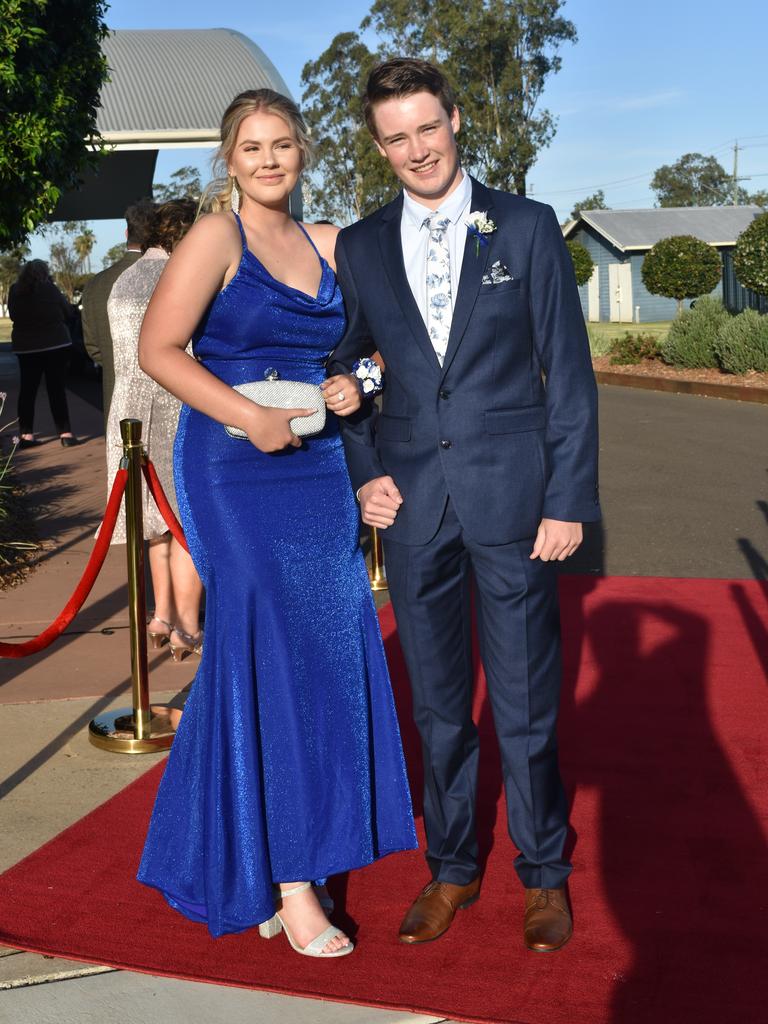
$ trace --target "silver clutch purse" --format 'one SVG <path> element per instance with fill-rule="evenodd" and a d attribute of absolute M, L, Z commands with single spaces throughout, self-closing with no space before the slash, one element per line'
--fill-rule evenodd
<path fill-rule="evenodd" d="M 324 428 L 326 417 L 326 406 L 321 388 L 315 384 L 280 379 L 278 371 L 269 368 L 264 375 L 265 380 L 248 382 L 234 386 L 235 390 L 257 404 L 273 408 L 315 408 L 316 412 L 312 416 L 302 417 L 294 417 L 290 422 L 291 429 L 299 437 L 309 436 L 319 433 Z M 242 429 L 226 425 L 225 430 L 232 438 L 247 439 L 247 434 Z"/>

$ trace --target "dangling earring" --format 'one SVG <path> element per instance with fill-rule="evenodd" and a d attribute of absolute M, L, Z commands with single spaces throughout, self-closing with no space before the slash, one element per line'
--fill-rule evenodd
<path fill-rule="evenodd" d="M 232 212 L 237 215 L 239 212 L 241 200 L 240 192 L 237 186 L 236 178 L 232 175 L 232 187 L 230 200 Z"/>

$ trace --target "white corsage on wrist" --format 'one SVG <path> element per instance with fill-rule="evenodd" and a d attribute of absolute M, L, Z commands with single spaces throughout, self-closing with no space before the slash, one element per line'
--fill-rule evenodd
<path fill-rule="evenodd" d="M 479 255 L 480 244 L 489 245 L 488 239 L 485 236 L 489 235 L 496 231 L 496 226 L 493 220 L 488 217 L 486 211 L 473 211 L 465 222 L 468 228 L 469 232 L 475 239 L 476 255 Z"/>
<path fill-rule="evenodd" d="M 382 392 L 384 387 L 382 371 L 378 364 L 371 358 L 366 357 L 356 361 L 352 367 L 353 374 L 356 378 L 362 395 L 366 397 L 371 397 Z"/>

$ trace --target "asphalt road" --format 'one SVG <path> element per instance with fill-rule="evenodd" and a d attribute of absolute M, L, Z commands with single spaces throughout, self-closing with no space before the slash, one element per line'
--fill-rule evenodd
<path fill-rule="evenodd" d="M 601 441 L 600 470 L 603 523 L 587 529 L 583 547 L 571 560 L 566 571 L 648 576 L 768 579 L 768 406 L 727 400 L 678 395 L 605 385 L 599 388 Z"/>

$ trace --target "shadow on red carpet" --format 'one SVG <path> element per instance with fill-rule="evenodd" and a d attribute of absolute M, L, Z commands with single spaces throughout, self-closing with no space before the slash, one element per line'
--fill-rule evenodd
<path fill-rule="evenodd" d="M 395 855 L 331 885 L 343 909 L 338 922 L 353 930 L 360 945 L 352 957 L 328 964 L 298 959 L 281 936 L 267 944 L 254 931 L 213 941 L 204 928 L 178 916 L 134 878 L 161 767 L 152 770 L 0 877 L 0 941 L 11 946 L 177 977 L 429 1013 L 458 1019 L 513 1024 L 726 1024 L 763 1019 L 768 996 L 764 956 L 768 865 L 766 833 L 768 590 L 760 582 L 566 577 L 561 580 L 565 670 L 560 736 L 562 770 L 572 798 L 575 936 L 558 955 L 525 952 L 521 940 L 522 891 L 511 867 L 515 852 L 507 834 L 499 765 L 482 675 L 477 687 L 476 714 L 483 740 L 477 813 L 485 870 L 481 900 L 459 916 L 447 937 L 421 948 L 405 947 L 396 942 L 398 920 L 427 877 L 420 853 Z M 410 724 L 408 690 L 390 608 L 381 614 L 414 792 L 421 786 L 418 741 Z"/>

